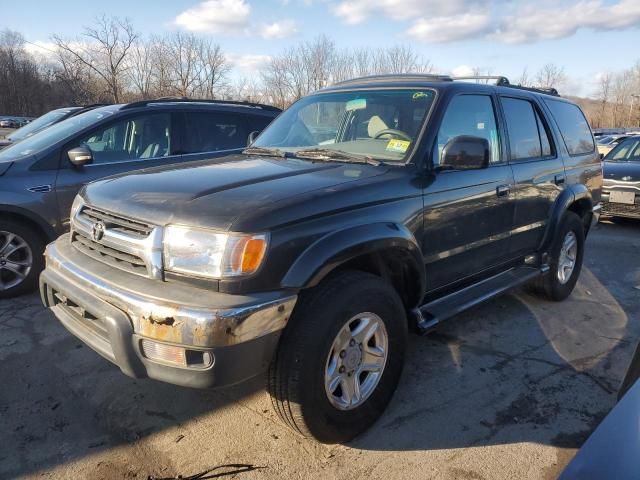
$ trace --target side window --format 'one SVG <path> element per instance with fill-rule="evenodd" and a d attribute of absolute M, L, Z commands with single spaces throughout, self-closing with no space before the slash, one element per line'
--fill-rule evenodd
<path fill-rule="evenodd" d="M 581 110 L 576 105 L 562 101 L 554 100 L 545 100 L 557 123 L 567 149 L 570 155 L 577 155 L 590 153 L 594 152 L 595 147 L 592 135 L 588 124 Z"/>
<path fill-rule="evenodd" d="M 640 160 L 640 140 L 630 139 L 617 146 L 606 158 L 614 160 Z"/>
<path fill-rule="evenodd" d="M 246 147 L 248 136 L 250 132 L 245 118 L 235 114 L 228 114 L 217 112 L 186 112 L 187 119 L 186 140 L 184 149 L 185 153 L 198 153 L 211 152 L 241 148 Z"/>
<path fill-rule="evenodd" d="M 249 117 L 249 133 L 255 131 L 262 132 L 271 122 L 275 117 L 258 115 L 253 116 Z"/>
<path fill-rule="evenodd" d="M 505 114 L 511 154 L 511 160 L 516 160 L 533 159 L 550 156 L 552 151 L 547 131 L 543 122 L 539 114 L 533 104 L 528 100 L 504 97 L 501 100 Z"/>
<path fill-rule="evenodd" d="M 488 140 L 490 147 L 490 163 L 500 163 L 500 157 L 498 133 L 492 98 L 487 95 L 458 95 L 452 99 L 447 108 L 438 133 L 434 159 L 436 166 L 441 163 L 443 149 L 448 142 L 458 136 L 464 135 L 480 137 Z"/>
<path fill-rule="evenodd" d="M 536 109 L 535 113 L 541 142 L 542 154 L 543 157 L 552 156 L 553 152 L 549 138 L 549 132 L 544 123 L 540 117 L 539 113 Z"/>
<path fill-rule="evenodd" d="M 94 164 L 118 162 L 140 159 L 146 159 L 164 157 L 170 155 L 171 125 L 171 116 L 167 113 L 154 114 L 131 117 L 117 121 L 95 130 L 78 141 L 76 146 L 83 145 L 87 147 L 92 151 Z"/>

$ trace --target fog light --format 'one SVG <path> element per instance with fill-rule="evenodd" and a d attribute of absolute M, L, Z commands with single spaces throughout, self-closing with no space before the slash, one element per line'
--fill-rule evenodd
<path fill-rule="evenodd" d="M 142 340 L 141 345 L 143 355 L 151 360 L 167 363 L 184 367 L 187 367 L 187 358 L 186 351 L 184 348 L 176 346 L 158 343 L 146 340 Z"/>

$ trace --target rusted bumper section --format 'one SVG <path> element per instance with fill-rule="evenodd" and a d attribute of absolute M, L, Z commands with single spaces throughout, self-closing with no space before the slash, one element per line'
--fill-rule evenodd
<path fill-rule="evenodd" d="M 266 369 L 276 348 L 280 333 L 286 325 L 297 300 L 297 294 L 288 291 L 264 292 L 248 296 L 223 294 L 180 284 L 157 281 L 119 270 L 88 257 L 71 246 L 68 234 L 46 247 L 47 266 L 40 278 L 40 289 L 43 303 L 50 308 L 67 329 L 103 356 L 120 367 L 124 373 L 133 377 L 148 377 L 176 384 L 202 388 L 237 383 L 260 373 Z"/>

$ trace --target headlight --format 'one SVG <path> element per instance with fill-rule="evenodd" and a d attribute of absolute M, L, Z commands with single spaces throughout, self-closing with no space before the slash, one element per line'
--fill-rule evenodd
<path fill-rule="evenodd" d="M 83 206 L 84 202 L 81 196 L 80 195 L 76 195 L 72 204 L 72 205 L 70 213 L 70 219 L 73 219 L 82 206 Z"/>
<path fill-rule="evenodd" d="M 170 225 L 164 229 L 163 254 L 164 266 L 167 271 L 211 278 L 220 278 L 244 276 L 255 272 L 261 265 L 265 255 L 267 246 L 267 234 L 250 235 L 219 233 L 204 229 Z"/>

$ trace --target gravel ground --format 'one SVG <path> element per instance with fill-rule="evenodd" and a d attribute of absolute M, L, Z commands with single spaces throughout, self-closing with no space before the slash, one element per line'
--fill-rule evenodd
<path fill-rule="evenodd" d="M 280 424 L 272 412 L 261 378 L 237 388 L 215 391 L 188 390 L 147 380 L 132 380 L 67 333 L 41 305 L 37 294 L 0 302 L 0 456 L 0 478 L 144 479 L 194 475 L 220 466 L 212 474 L 236 472 L 229 476 L 240 479 L 331 478 L 554 479 L 614 404 L 616 393 L 640 334 L 640 222 L 601 223 L 587 240 L 586 267 L 574 294 L 565 303 L 549 303 L 518 290 L 457 316 L 431 336 L 410 338 L 408 360 L 398 391 L 383 417 L 369 431 L 348 445 L 324 446 L 299 437 Z"/>

